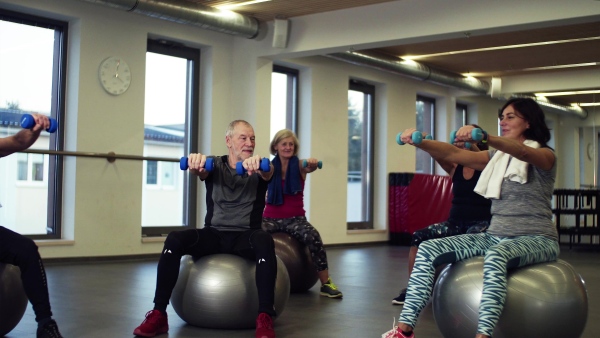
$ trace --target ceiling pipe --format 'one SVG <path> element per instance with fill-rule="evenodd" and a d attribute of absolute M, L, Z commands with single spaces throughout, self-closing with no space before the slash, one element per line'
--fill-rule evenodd
<path fill-rule="evenodd" d="M 251 39 L 255 38 L 259 33 L 259 23 L 257 19 L 252 17 L 247 16 L 226 10 L 222 10 L 190 1 L 182 0 L 163 0 L 159 1 L 153 0 L 79 0 L 82 1 L 102 5 L 113 8 L 144 15 L 151 17 L 178 23 L 197 26 L 201 28 L 227 34 L 244 37 Z"/>
<path fill-rule="evenodd" d="M 350 51 L 351 52 L 329 54 L 325 56 L 361 66 L 367 66 L 420 80 L 470 91 L 479 94 L 487 94 L 490 88 L 487 82 L 474 78 L 468 78 L 452 73 L 436 69 L 420 63 L 412 61 L 408 61 L 396 58 L 391 58 L 387 56 L 363 53 Z"/>
<path fill-rule="evenodd" d="M 336 53 L 324 55 L 328 57 L 360 66 L 365 66 L 420 80 L 469 91 L 482 95 L 488 95 L 492 96 L 490 84 L 485 81 L 470 77 L 465 77 L 461 75 L 433 68 L 424 64 L 413 61 L 409 61 L 378 54 L 349 51 L 344 53 Z M 553 103 L 546 100 L 542 100 L 534 96 L 520 95 L 511 95 L 511 97 L 528 97 L 536 101 L 545 111 L 560 114 L 574 115 L 582 119 L 587 118 L 588 114 L 582 107 L 566 106 Z"/>

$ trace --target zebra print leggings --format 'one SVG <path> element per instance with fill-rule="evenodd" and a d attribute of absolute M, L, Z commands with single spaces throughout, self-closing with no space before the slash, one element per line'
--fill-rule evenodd
<path fill-rule="evenodd" d="M 497 237 L 486 233 L 468 234 L 424 241 L 419 247 L 413 271 L 409 279 L 406 300 L 398 321 L 407 324 L 414 328 L 420 313 L 427 303 L 432 293 L 435 268 L 440 265 L 454 262 L 477 256 L 484 256 L 482 299 L 479 308 L 479 319 L 477 333 L 492 336 L 493 331 L 503 309 L 506 296 L 507 270 L 511 268 L 520 267 L 531 264 L 556 260 L 560 251 L 558 241 L 546 237 L 538 236 Z"/>

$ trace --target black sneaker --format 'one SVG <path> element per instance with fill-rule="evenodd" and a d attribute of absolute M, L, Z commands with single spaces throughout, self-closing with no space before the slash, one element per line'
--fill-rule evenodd
<path fill-rule="evenodd" d="M 323 284 L 322 285 L 320 289 L 320 295 L 323 296 L 331 298 L 342 298 L 343 296 L 342 292 L 338 290 L 336 285 L 332 282 L 331 278 L 328 278 L 328 279 L 327 283 Z"/>
<path fill-rule="evenodd" d="M 405 301 L 407 289 L 405 288 L 401 290 L 400 295 L 392 300 L 392 304 L 397 305 L 403 305 Z"/>
<path fill-rule="evenodd" d="M 37 338 L 63 338 L 59 331 L 57 324 L 54 320 L 51 320 L 42 327 L 39 327 L 37 331 Z"/>

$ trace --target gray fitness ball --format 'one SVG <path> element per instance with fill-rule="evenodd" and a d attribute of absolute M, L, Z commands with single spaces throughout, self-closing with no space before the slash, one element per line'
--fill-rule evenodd
<path fill-rule="evenodd" d="M 18 267 L 8 264 L 0 263 L 0 337 L 2 337 L 14 329 L 18 324 L 22 318 L 27 308 L 28 299 L 23 288 L 22 282 L 20 277 L 21 273 Z"/>
<path fill-rule="evenodd" d="M 216 254 L 202 257 L 195 261 L 190 255 L 182 256 L 178 281 L 172 293 L 171 301 L 174 311 L 187 323 L 198 327 L 225 329 L 246 329 L 255 327 L 258 308 L 258 294 L 255 279 L 256 262 L 231 254 Z M 286 268 L 281 260 L 277 257 L 277 277 L 275 289 L 275 309 L 278 315 L 282 313 L 289 298 L 290 284 Z"/>
<path fill-rule="evenodd" d="M 494 338 L 515 337 L 580 337 L 585 327 L 588 313 L 588 299 L 584 281 L 566 261 L 560 260 L 553 262 L 541 263 L 509 270 L 507 278 L 507 295 L 503 311 L 497 324 L 493 336 Z M 433 314 L 438 327 L 445 338 L 474 337 L 477 329 L 478 311 L 483 283 L 483 257 L 476 257 L 448 265 L 442 272 L 435 286 L 433 296 Z"/>

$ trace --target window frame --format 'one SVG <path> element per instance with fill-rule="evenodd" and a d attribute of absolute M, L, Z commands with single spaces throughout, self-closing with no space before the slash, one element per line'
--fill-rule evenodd
<path fill-rule="evenodd" d="M 0 20 L 54 30 L 54 49 L 52 68 L 52 80 L 50 110 L 50 116 L 57 120 L 60 127 L 49 139 L 49 150 L 64 151 L 65 130 L 63 121 L 65 116 L 66 98 L 66 79 L 68 38 L 69 26 L 68 22 L 53 19 L 45 17 L 12 11 L 0 8 Z M 24 235 L 31 239 L 62 239 L 62 214 L 64 159 L 59 155 L 48 155 L 48 164 L 47 227 L 52 233 L 40 234 L 30 234 Z"/>
<path fill-rule="evenodd" d="M 178 42 L 173 42 L 162 39 L 149 39 L 147 41 L 147 52 L 160 54 L 187 59 L 188 63 L 187 75 L 188 85 L 186 93 L 186 112 L 185 135 L 188 136 L 184 141 L 184 154 L 188 154 L 197 152 L 198 146 L 198 129 L 200 98 L 199 99 L 200 77 L 200 49 L 186 46 Z M 183 216 L 182 225 L 166 226 L 141 226 L 142 237 L 153 237 L 166 236 L 170 231 L 193 229 L 197 227 L 197 194 L 198 180 L 196 177 L 185 172 L 183 176 L 184 191 L 183 206 Z M 159 175 L 161 163 L 157 163 L 157 182 L 156 186 L 159 187 L 160 180 Z M 146 173 L 144 173 L 144 185 L 146 185 Z M 146 171 L 146 165 L 142 166 Z"/>
<path fill-rule="evenodd" d="M 422 132 L 426 132 L 431 133 L 432 136 L 435 137 L 434 133 L 435 129 L 436 111 L 437 110 L 436 99 L 432 97 L 428 97 L 423 95 L 418 94 L 416 98 L 415 105 L 417 101 L 422 101 L 433 105 L 433 112 L 431 112 L 431 122 L 428 130 L 421 130 Z M 429 158 L 429 171 L 420 172 L 418 173 L 426 174 L 435 175 L 435 160 L 428 154 L 422 150 L 416 148 L 416 155 L 417 157 L 419 152 L 424 152 Z"/>
<path fill-rule="evenodd" d="M 468 118 L 468 105 L 463 103 L 458 103 L 457 101 L 455 109 L 455 123 L 458 125 L 455 125 L 455 130 L 457 130 L 461 127 L 467 124 Z M 459 125 L 458 120 L 459 109 L 462 113 L 462 117 L 461 119 L 462 121 Z"/>
<path fill-rule="evenodd" d="M 374 178 L 374 165 L 375 139 L 374 135 L 375 117 L 375 95 L 376 87 L 369 83 L 354 79 L 350 79 L 348 90 L 359 91 L 370 98 L 364 102 L 363 112 L 368 112 L 367 118 L 362 121 L 368 120 L 368 124 L 363 122 L 363 133 L 367 132 L 367 141 L 362 147 L 367 147 L 366 152 L 366 156 L 362 157 L 361 166 L 364 170 L 364 178 L 361 182 L 361 188 L 362 194 L 366 199 L 363 203 L 361 212 L 367 219 L 359 222 L 350 222 L 346 221 L 347 225 L 347 230 L 370 230 L 374 229 L 374 190 L 373 186 Z"/>
<path fill-rule="evenodd" d="M 297 134 L 298 132 L 297 128 L 298 124 L 298 110 L 299 106 L 298 102 L 299 94 L 299 70 L 296 69 L 274 64 L 271 72 L 284 74 L 288 76 L 287 81 L 287 91 L 286 98 L 287 96 L 286 117 L 286 128 L 291 130 Z"/>

